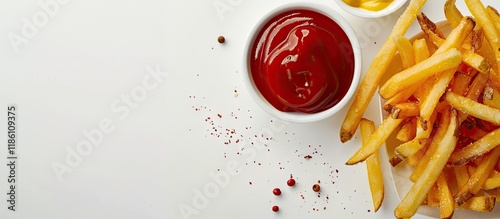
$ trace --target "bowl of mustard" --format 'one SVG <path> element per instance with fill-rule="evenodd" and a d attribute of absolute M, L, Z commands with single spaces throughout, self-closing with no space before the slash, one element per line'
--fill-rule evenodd
<path fill-rule="evenodd" d="M 402 7 L 408 0 L 335 0 L 338 5 L 344 10 L 349 13 L 356 16 L 366 18 L 376 18 L 386 16 L 396 11 Z"/>

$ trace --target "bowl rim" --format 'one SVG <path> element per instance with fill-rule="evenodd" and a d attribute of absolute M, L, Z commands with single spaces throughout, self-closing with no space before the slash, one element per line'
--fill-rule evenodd
<path fill-rule="evenodd" d="M 408 0 L 394 0 L 394 2 L 386 8 L 382 10 L 378 11 L 371 11 L 355 7 L 353 7 L 347 4 L 341 0 L 335 0 L 336 4 L 345 11 L 353 15 L 364 18 L 377 18 L 381 17 L 386 16 L 393 13 L 402 7 Z"/>
<path fill-rule="evenodd" d="M 249 94 L 259 107 L 272 116 L 282 120 L 290 122 L 303 123 L 319 121 L 329 117 L 335 114 L 345 107 L 352 98 L 358 86 L 361 74 L 362 62 L 361 50 L 358 38 L 349 22 L 339 13 L 332 8 L 325 5 L 307 2 L 292 2 L 276 7 L 267 12 L 253 27 L 245 43 L 243 59 L 244 67 L 244 83 L 248 90 Z M 256 86 L 251 75 L 250 64 L 250 56 L 253 44 L 259 32 L 265 24 L 278 14 L 288 11 L 298 9 L 315 11 L 328 17 L 338 24 L 345 33 L 350 41 L 353 52 L 354 62 L 354 67 L 353 76 L 350 87 L 345 95 L 338 103 L 326 110 L 317 113 L 283 112 L 273 107 L 262 95 Z"/>

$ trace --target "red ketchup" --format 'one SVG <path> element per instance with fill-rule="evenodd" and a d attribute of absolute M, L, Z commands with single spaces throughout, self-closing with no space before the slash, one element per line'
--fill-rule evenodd
<path fill-rule="evenodd" d="M 354 67 L 354 56 L 350 41 L 339 25 L 330 18 L 317 12 L 308 10 L 291 10 L 278 15 L 265 24 L 257 36 L 252 47 L 250 64 L 250 68 L 253 80 L 256 86 L 265 99 L 278 110 L 286 112 L 294 111 L 308 113 L 321 112 L 335 105 L 345 96 L 353 79 Z"/>

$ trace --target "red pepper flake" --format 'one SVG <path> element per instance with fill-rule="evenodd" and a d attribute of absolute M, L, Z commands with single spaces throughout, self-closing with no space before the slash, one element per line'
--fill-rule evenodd
<path fill-rule="evenodd" d="M 312 158 L 312 156 L 311 155 L 307 155 L 303 157 L 307 160 L 308 160 Z"/>
<path fill-rule="evenodd" d="M 273 194 L 277 196 L 281 195 L 281 190 L 278 188 L 274 188 L 273 190 Z"/>
<path fill-rule="evenodd" d="M 275 206 L 272 207 L 272 211 L 277 212 L 279 211 L 279 207 L 275 205 Z"/>
<path fill-rule="evenodd" d="M 221 114 L 217 114 L 218 117 L 221 118 L 222 118 L 222 115 Z"/>

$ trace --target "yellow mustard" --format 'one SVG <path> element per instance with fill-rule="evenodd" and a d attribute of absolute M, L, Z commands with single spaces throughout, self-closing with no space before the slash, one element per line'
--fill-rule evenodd
<path fill-rule="evenodd" d="M 394 0 L 343 0 L 345 3 L 353 7 L 356 7 L 372 11 L 379 11 L 384 9 L 390 5 L 393 1 Z"/>

